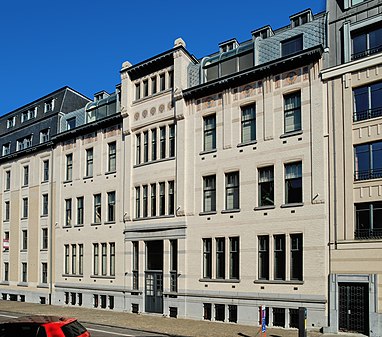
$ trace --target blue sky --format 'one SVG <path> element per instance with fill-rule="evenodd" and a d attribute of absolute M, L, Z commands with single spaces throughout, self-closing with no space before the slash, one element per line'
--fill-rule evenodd
<path fill-rule="evenodd" d="M 100 1 L 68 0 L 62 1 L 34 0 L 2 1 L 0 15 L 0 116 L 67 85 L 91 98 L 94 93 L 103 90 L 113 92 L 116 85 L 120 82 L 119 71 L 124 60 L 135 64 L 172 48 L 175 38 L 182 37 L 189 52 L 199 58 L 217 51 L 219 43 L 235 37 L 240 42 L 251 39 L 251 31 L 269 24 L 274 30 L 289 24 L 289 16 L 309 8 L 316 14 L 325 10 L 325 0 L 261 1 L 205 1 L 195 0 L 190 2 L 169 0 L 165 1 L 134 1 L 128 0 Z"/>

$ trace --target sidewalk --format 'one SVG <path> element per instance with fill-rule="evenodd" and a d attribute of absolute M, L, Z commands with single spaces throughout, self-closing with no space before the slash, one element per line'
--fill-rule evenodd
<path fill-rule="evenodd" d="M 209 337 L 250 337 L 261 336 L 260 328 L 256 327 L 216 322 L 169 318 L 155 315 L 146 315 L 119 312 L 97 309 L 61 306 L 53 306 L 20 302 L 0 300 L 0 311 L 12 313 L 31 314 L 40 314 L 76 317 L 81 323 L 93 323 L 117 327 L 126 327 L 134 329 L 165 334 L 172 336 Z M 271 328 L 267 330 L 267 337 L 298 337 L 298 330 L 294 329 L 281 329 Z M 335 335 L 323 334 L 316 331 L 308 331 L 308 337 L 358 337 L 364 335 L 348 334 L 341 334 Z"/>

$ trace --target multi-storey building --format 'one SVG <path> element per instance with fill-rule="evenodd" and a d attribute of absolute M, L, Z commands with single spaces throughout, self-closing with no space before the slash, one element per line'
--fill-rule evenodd
<path fill-rule="evenodd" d="M 56 186 L 53 177 L 54 167 L 52 138 L 56 135 L 60 116 L 81 107 L 90 100 L 67 86 L 52 93 L 0 117 L 1 150 L 0 165 L 0 205 L 1 232 L 3 248 L 0 253 L 1 267 L 1 287 L 2 299 L 46 303 L 50 302 L 54 284 L 53 271 L 54 257 L 53 253 L 54 237 L 53 229 L 55 216 L 54 199 Z"/>
<path fill-rule="evenodd" d="M 372 336 L 382 336 L 382 300 L 380 294 L 382 290 L 382 142 L 381 130 L 382 120 L 382 76 L 382 2 L 377 0 L 364 1 L 360 0 L 329 0 L 327 4 L 329 23 L 329 57 L 327 67 L 322 73 L 322 78 L 325 84 L 327 98 L 330 177 L 329 181 L 330 197 L 330 243 L 329 314 L 328 331 L 356 331 Z"/>

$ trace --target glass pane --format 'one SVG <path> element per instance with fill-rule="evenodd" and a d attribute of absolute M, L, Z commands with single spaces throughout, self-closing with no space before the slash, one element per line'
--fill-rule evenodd
<path fill-rule="evenodd" d="M 382 82 L 372 85 L 371 86 L 371 101 L 370 108 L 373 109 L 381 109 L 382 107 Z"/>
<path fill-rule="evenodd" d="M 359 174 L 364 174 L 369 172 L 370 170 L 370 160 L 369 145 L 367 144 L 365 145 L 360 145 L 355 147 L 355 172 Z"/>
<path fill-rule="evenodd" d="M 355 59 L 358 56 L 362 56 L 363 54 L 367 49 L 367 43 L 366 34 L 360 34 L 362 35 L 354 36 L 352 40 L 353 42 L 353 54 L 355 55 Z"/>
<path fill-rule="evenodd" d="M 254 56 L 252 51 L 249 53 L 247 53 L 239 56 L 239 71 L 251 68 L 254 64 Z"/>
<path fill-rule="evenodd" d="M 368 110 L 369 106 L 368 92 L 368 88 L 366 87 L 362 87 L 360 88 L 354 89 L 353 93 L 354 95 L 354 112 L 362 112 Z"/>
<path fill-rule="evenodd" d="M 380 28 L 375 30 L 374 30 L 369 33 L 369 48 L 372 52 L 376 52 L 380 50 L 382 47 L 382 28 Z"/>
<path fill-rule="evenodd" d="M 235 72 L 236 72 L 236 59 L 234 56 L 234 58 L 221 62 L 221 76 L 223 76 L 231 74 Z"/>

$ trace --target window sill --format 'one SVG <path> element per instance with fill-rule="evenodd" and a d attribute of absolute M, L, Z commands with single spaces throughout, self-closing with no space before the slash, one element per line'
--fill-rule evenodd
<path fill-rule="evenodd" d="M 89 176 L 84 176 L 83 179 L 86 180 L 94 178 L 93 177 L 93 175 Z"/>
<path fill-rule="evenodd" d="M 22 253 L 25 253 L 29 251 L 26 249 L 20 249 L 21 254 Z"/>
<path fill-rule="evenodd" d="M 40 215 L 40 218 L 47 218 L 48 216 L 48 214 L 44 214 Z"/>
<path fill-rule="evenodd" d="M 199 282 L 218 283 L 240 283 L 240 279 L 217 279 L 201 278 L 203 279 L 199 279 Z"/>
<path fill-rule="evenodd" d="M 0 285 L 8 285 L 6 286 L 10 285 L 9 281 L 0 281 Z"/>
<path fill-rule="evenodd" d="M 133 221 L 138 221 L 147 220 L 158 219 L 169 218 L 173 218 L 176 216 L 174 215 L 161 215 L 157 216 L 149 217 L 144 217 L 134 218 Z"/>
<path fill-rule="evenodd" d="M 287 208 L 300 207 L 304 206 L 304 204 L 302 201 L 301 203 L 297 203 L 283 204 L 279 207 L 283 208 Z"/>
<path fill-rule="evenodd" d="M 113 221 L 108 221 L 104 222 L 104 225 L 113 225 L 117 222 Z"/>
<path fill-rule="evenodd" d="M 144 162 L 137 164 L 134 165 L 133 168 L 143 167 L 145 166 L 154 164 L 168 161 L 176 159 L 175 158 L 175 156 L 171 157 L 165 158 L 162 158 L 150 161 Z"/>
<path fill-rule="evenodd" d="M 44 183 L 42 184 L 47 183 L 50 181 L 48 180 L 44 180 L 40 183 Z"/>
<path fill-rule="evenodd" d="M 70 180 L 64 180 L 63 183 L 64 184 L 72 183 L 73 182 L 71 178 Z"/>
<path fill-rule="evenodd" d="M 16 286 L 24 287 L 28 287 L 28 282 L 21 282 L 16 284 L 18 285 Z"/>
<path fill-rule="evenodd" d="M 284 138 L 290 137 L 303 134 L 303 131 L 301 130 L 296 130 L 298 131 L 293 131 L 285 133 L 281 135 L 280 136 L 281 139 Z"/>
<path fill-rule="evenodd" d="M 214 153 L 218 152 L 217 151 L 217 149 L 212 149 L 210 150 L 205 150 L 200 152 L 199 155 L 204 155 Z"/>
<path fill-rule="evenodd" d="M 116 174 L 116 170 L 112 170 L 114 171 L 109 171 L 105 172 L 105 175 L 109 175 Z"/>
<path fill-rule="evenodd" d="M 40 252 L 47 252 L 48 250 L 48 248 L 42 248 L 41 247 Z"/>
<path fill-rule="evenodd" d="M 76 224 L 72 227 L 76 227 L 76 228 L 80 227 L 84 227 L 84 224 Z"/>
<path fill-rule="evenodd" d="M 222 209 L 221 214 L 236 213 L 240 212 L 242 210 L 239 208 L 237 209 L 229 209 L 223 210 Z"/>
<path fill-rule="evenodd" d="M 259 206 L 254 208 L 254 211 L 259 211 L 266 210 L 275 209 L 275 205 L 269 205 L 265 206 Z"/>
<path fill-rule="evenodd" d="M 258 284 L 277 284 L 300 285 L 304 284 L 304 281 L 294 280 L 254 280 L 253 283 Z"/>
<path fill-rule="evenodd" d="M 101 275 L 90 275 L 90 278 L 97 279 L 115 279 L 115 276 Z"/>
<path fill-rule="evenodd" d="M 62 277 L 77 278 L 82 278 L 83 276 L 83 274 L 62 274 Z"/>
<path fill-rule="evenodd" d="M 46 283 L 39 283 L 41 284 L 37 284 L 37 288 L 43 288 L 48 289 L 49 287 L 50 286 Z"/>
<path fill-rule="evenodd" d="M 96 223 L 92 223 L 89 225 L 94 226 L 98 226 L 102 225 L 102 222 L 98 222 Z"/>
<path fill-rule="evenodd" d="M 206 212 L 201 212 L 200 211 L 199 216 L 203 216 L 214 215 L 218 213 L 215 211 L 208 211 Z"/>
<path fill-rule="evenodd" d="M 251 141 L 242 143 L 240 143 L 236 146 L 239 148 L 239 147 L 243 147 L 251 145 L 257 144 L 257 140 L 255 140 Z"/>

